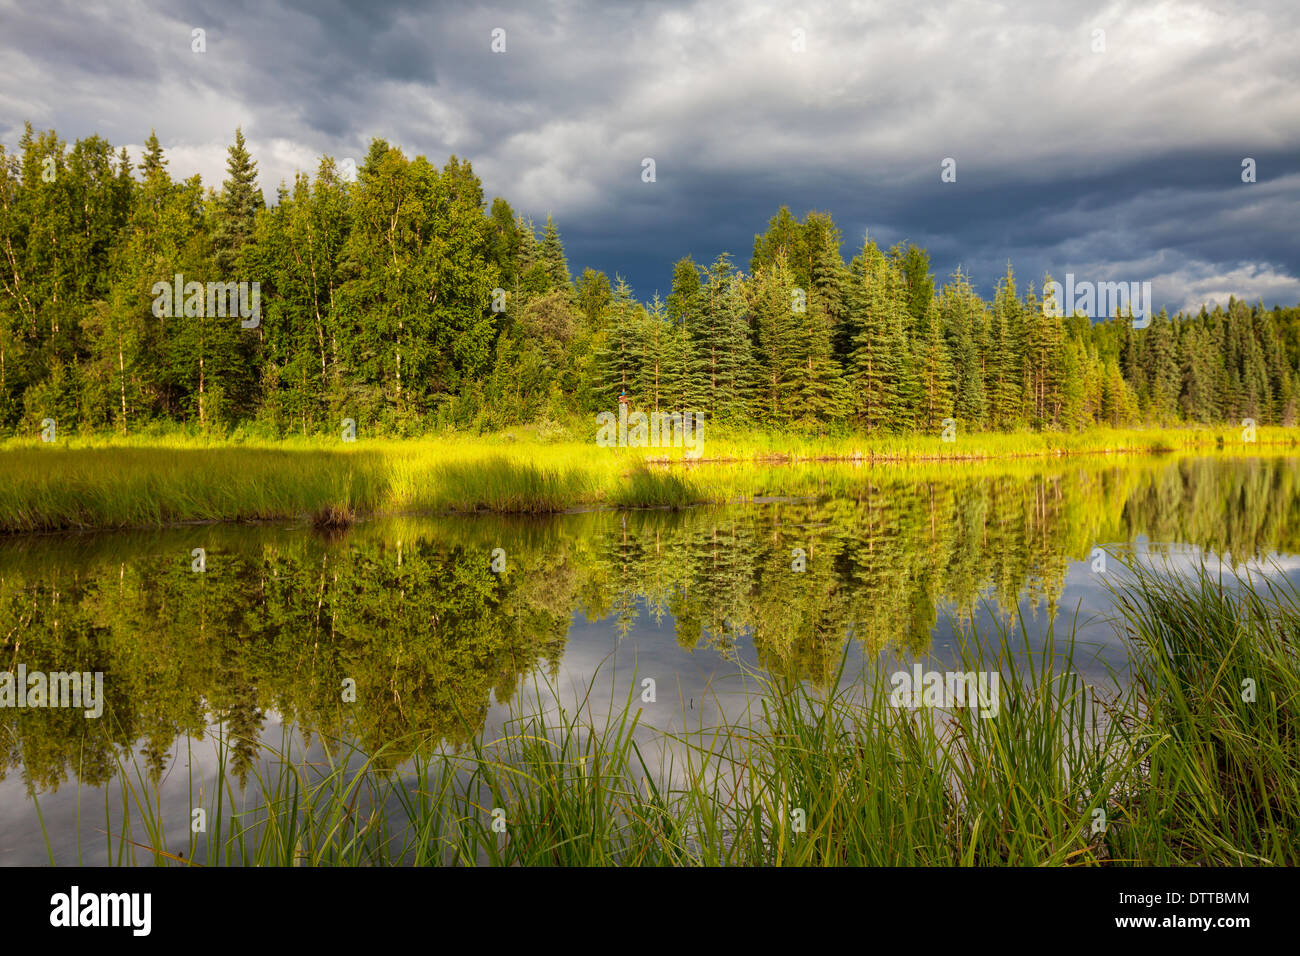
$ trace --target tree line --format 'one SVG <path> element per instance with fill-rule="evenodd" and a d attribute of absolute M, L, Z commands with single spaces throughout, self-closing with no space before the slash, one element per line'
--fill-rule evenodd
<path fill-rule="evenodd" d="M 1300 358 L 1300 310 L 1238 301 L 1193 315 L 1158 313 L 1141 329 L 1130 317 L 1054 316 L 1032 282 L 1021 291 L 1010 264 L 987 302 L 960 268 L 938 288 L 925 249 L 906 242 L 884 250 L 868 236 L 848 264 L 840 253 L 843 237 L 829 214 L 813 210 L 800 220 L 783 206 L 755 241 L 746 273 L 725 252 L 707 264 L 678 260 L 666 298 L 640 302 L 626 282 L 589 268 L 572 276 L 557 225 L 549 216 L 541 230 L 498 196 L 489 205 L 470 163 L 452 156 L 442 168 L 376 138 L 353 179 L 328 155 L 265 203 L 242 132 L 237 129 L 220 190 L 173 177 L 157 135 L 149 135 L 139 167 L 97 135 L 68 144 L 28 125 L 15 153 L 0 148 L 0 432 L 31 435 L 49 418 L 63 430 L 136 432 L 179 427 L 219 433 L 240 429 L 267 435 L 332 432 L 348 417 L 373 433 L 408 434 L 448 427 L 478 430 L 563 421 L 613 407 L 620 397 L 647 411 L 693 411 L 740 426 L 879 432 L 938 431 L 949 417 L 969 431 L 1226 422 L 1295 423 Z M 157 310 L 157 287 L 181 275 L 186 282 L 258 283 L 262 313 L 251 324 L 202 307 Z"/>

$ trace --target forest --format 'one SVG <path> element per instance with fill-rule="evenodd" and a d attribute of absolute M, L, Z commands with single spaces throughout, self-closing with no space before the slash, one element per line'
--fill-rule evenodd
<path fill-rule="evenodd" d="M 754 241 L 746 272 L 725 251 L 709 262 L 676 261 L 667 298 L 641 301 L 623 280 L 590 268 L 572 276 L 557 223 L 549 216 L 541 229 L 499 197 L 488 203 L 470 162 L 453 156 L 441 167 L 376 138 L 352 180 L 328 155 L 266 203 L 242 131 L 236 131 L 220 189 L 173 176 L 158 137 L 150 133 L 139 168 L 99 135 L 67 143 L 28 124 L 15 152 L 0 151 L 0 435 L 32 437 L 52 418 L 62 434 L 189 432 L 216 436 L 338 433 L 340 421 L 352 418 L 364 434 L 398 436 L 450 430 L 477 433 L 526 424 L 555 427 L 616 407 L 621 396 L 638 409 L 702 414 L 733 427 L 838 434 L 938 433 L 948 417 L 966 431 L 1055 431 L 1209 423 L 1295 424 L 1300 364 L 1300 309 L 1237 300 L 1194 315 L 1155 313 L 1143 329 L 1128 317 L 1053 316 L 1038 293 L 1053 277 L 1021 284 L 1009 263 L 987 302 L 960 269 L 937 285 L 926 250 L 908 242 L 883 249 L 869 237 L 846 264 L 841 233 L 829 213 L 811 210 L 801 220 L 782 206 Z M 179 275 L 204 283 L 257 284 L 261 313 L 256 323 L 196 306 L 155 309 L 155 286 Z"/>

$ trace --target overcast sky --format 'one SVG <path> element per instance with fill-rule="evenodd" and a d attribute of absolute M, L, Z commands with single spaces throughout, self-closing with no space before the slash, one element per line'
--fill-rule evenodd
<path fill-rule="evenodd" d="M 442 164 L 451 153 L 471 160 L 489 196 L 501 195 L 540 224 L 554 214 L 575 276 L 585 265 L 624 275 L 642 299 L 668 290 L 673 262 L 687 252 L 704 262 L 725 249 L 747 270 L 753 239 L 780 205 L 831 212 L 844 235 L 846 260 L 869 234 L 885 245 L 907 238 L 927 247 L 940 278 L 961 263 L 986 296 L 1010 259 L 1022 284 L 1043 277 L 1152 282 L 1156 306 L 1189 307 L 1235 295 L 1271 304 L 1300 304 L 1300 8 L 1296 0 L 1250 3 L 914 2 L 533 2 L 516 4 L 380 2 L 77 2 L 0 0 L 0 139 L 13 150 L 26 119 L 71 141 L 97 132 L 136 155 L 152 127 L 167 150 L 172 173 L 219 185 L 234 127 L 244 127 L 268 198 L 299 169 L 314 171 L 320 153 L 361 161 L 373 136 Z M 1241 182 L 1245 157 L 1257 161 L 1257 183 Z M 941 183 L 941 161 L 956 160 L 956 182 Z M 193 29 L 205 30 L 206 53 L 192 52 Z M 646 157 L 654 158 L 656 182 L 641 179 Z M 505 30 L 505 53 L 491 50 L 496 28 Z"/>

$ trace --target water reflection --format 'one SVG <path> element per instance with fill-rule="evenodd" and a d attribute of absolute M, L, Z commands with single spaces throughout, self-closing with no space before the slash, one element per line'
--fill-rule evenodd
<path fill-rule="evenodd" d="M 19 786 L 47 793 L 72 778 L 97 788 L 116 776 L 119 756 L 134 750 L 152 781 L 161 780 L 183 739 L 200 738 L 220 721 L 232 740 L 231 769 L 243 781 L 255 764 L 258 736 L 290 724 L 310 742 L 313 734 L 347 735 L 369 752 L 427 730 L 425 746 L 465 744 L 530 673 L 580 679 L 612 648 L 628 641 L 665 676 L 690 674 L 687 685 L 701 688 L 699 664 L 735 658 L 819 684 L 831 681 L 845 654 L 920 653 L 972 618 L 985 598 L 1002 613 L 1041 608 L 1044 621 L 1081 601 L 1100 607 L 1088 563 L 1098 546 L 1116 549 L 1145 539 L 1163 546 L 1192 545 L 1239 561 L 1296 552 L 1298 463 L 1287 459 L 1073 462 L 1001 477 L 952 469 L 940 476 L 884 468 L 854 482 L 851 496 L 682 511 L 596 512 L 526 520 L 493 517 L 383 520 L 328 539 L 299 526 L 203 526 L 157 532 L 17 538 L 0 541 L 0 670 L 103 671 L 107 703 L 98 721 L 64 709 L 0 709 L 0 775 L 6 804 L 23 799 Z M 194 548 L 206 550 L 206 572 L 192 571 Z M 505 571 L 492 571 L 493 550 L 504 551 Z M 348 680 L 355 682 L 355 703 L 343 700 Z M 410 753 L 390 750 L 385 759 L 398 763 Z"/>

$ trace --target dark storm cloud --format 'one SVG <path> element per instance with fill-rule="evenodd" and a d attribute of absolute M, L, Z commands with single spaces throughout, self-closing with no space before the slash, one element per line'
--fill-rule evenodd
<path fill-rule="evenodd" d="M 78 5 L 0 3 L 0 135 L 12 148 L 26 119 L 71 139 L 96 132 L 136 148 L 156 128 L 179 175 L 199 171 L 210 184 L 222 179 L 223 147 L 241 124 L 259 161 L 266 194 L 325 153 L 359 161 L 374 135 L 440 162 L 453 153 L 472 160 L 490 195 L 500 194 L 539 223 L 554 212 L 575 270 L 588 265 L 626 276 L 641 296 L 667 291 L 673 261 L 687 252 L 704 261 L 725 249 L 746 269 L 754 237 L 780 205 L 832 212 L 853 255 L 866 231 L 886 245 L 906 238 L 928 247 L 940 277 L 961 264 L 986 294 L 1011 259 L 1020 285 L 1073 271 L 1080 279 L 1152 281 L 1158 303 L 1174 308 L 1232 294 L 1274 302 L 1300 302 L 1300 57 L 1300 14 L 1292 3 L 1201 5 L 1179 2 L 990 4 L 712 2 L 511 4 L 386 2 L 144 3 L 88 12 Z M 1258 162 L 1258 183 L 1242 184 L 1240 162 L 1247 155 Z M 940 183 L 939 162 L 957 160 L 957 183 Z M 189 50 L 193 28 L 206 30 L 207 53 Z M 506 30 L 506 54 L 489 50 L 494 28 Z M 655 159 L 657 182 L 640 180 L 644 157 Z"/>
<path fill-rule="evenodd" d="M 107 77 L 138 81 L 156 80 L 159 76 L 147 38 L 120 34 L 120 23 L 113 10 L 51 0 L 49 4 L 0 4 L 0 48 L 15 48 L 38 59 L 51 69 L 57 69 L 64 79 L 84 77 L 101 82 Z M 4 86 L 41 82 L 38 76 L 23 77 L 5 73 Z M 116 42 L 104 43 L 105 36 L 113 36 Z"/>

